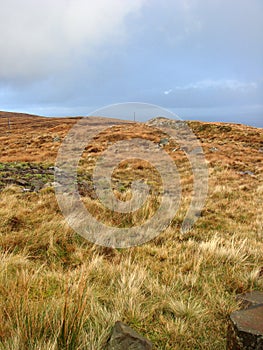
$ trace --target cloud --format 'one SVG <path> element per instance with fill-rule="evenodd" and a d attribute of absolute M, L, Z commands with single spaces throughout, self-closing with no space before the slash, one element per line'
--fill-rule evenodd
<path fill-rule="evenodd" d="M 214 113 L 214 108 L 219 108 L 229 106 L 234 109 L 239 110 L 239 106 L 248 105 L 246 106 L 262 105 L 262 99 L 263 83 L 260 79 L 253 81 L 246 81 L 234 79 L 206 79 L 202 80 L 178 85 L 172 85 L 170 90 L 163 90 L 167 93 L 160 94 L 160 90 L 156 89 L 150 89 L 140 98 L 139 93 L 132 99 L 144 102 L 154 103 L 167 108 L 193 108 L 197 109 L 204 108 L 211 108 L 211 113 Z M 253 110 L 251 106 L 251 111 L 253 114 Z"/>
<path fill-rule="evenodd" d="M 206 79 L 204 80 L 192 83 L 182 86 L 176 86 L 175 89 L 178 90 L 187 90 L 196 89 L 203 90 L 216 89 L 220 89 L 236 91 L 240 90 L 241 91 L 249 90 L 253 89 L 257 89 L 258 85 L 257 82 L 244 82 L 236 80 L 226 79 L 214 80 L 210 79 Z"/>
<path fill-rule="evenodd" d="M 207 108 L 213 114 L 226 108 L 234 114 L 245 106 L 262 105 L 263 81 L 263 41 L 262 0 L 161 0 L 58 0 L 54 1 L 18 0 L 0 0 L 0 104 L 2 108 L 28 111 L 37 110 L 44 110 L 51 114 L 62 115 L 68 111 L 73 114 L 85 114 L 97 107 L 117 102 L 134 101 L 148 102 L 170 108 L 190 108 L 202 110 Z M 251 106 L 251 113 L 258 113 Z"/>
<path fill-rule="evenodd" d="M 69 70 L 81 60 L 96 56 L 98 48 L 120 43 L 126 40 L 127 32 L 125 21 L 128 16 L 137 12 L 141 9 L 145 0 L 113 0 L 109 1 L 105 0 L 88 1 L 84 0 L 61 0 L 40 2 L 33 0 L 0 0 L 0 79 L 7 82 L 18 81 L 30 81 L 45 78 L 55 72 Z"/>

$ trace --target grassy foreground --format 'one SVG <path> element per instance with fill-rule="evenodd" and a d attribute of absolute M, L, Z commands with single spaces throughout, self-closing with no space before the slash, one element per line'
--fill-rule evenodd
<path fill-rule="evenodd" d="M 209 167 L 210 176 L 207 202 L 201 217 L 191 232 L 181 235 L 180 229 L 185 209 L 184 204 L 168 229 L 154 240 L 142 246 L 122 250 L 95 246 L 80 237 L 66 225 L 58 207 L 53 189 L 49 187 L 44 187 L 35 192 L 22 192 L 21 186 L 10 184 L 3 187 L 0 194 L 0 216 L 1 220 L 0 251 L 1 258 L 0 277 L 0 349 L 7 350 L 67 350 L 83 349 L 95 350 L 104 349 L 112 326 L 118 320 L 125 322 L 152 341 L 155 349 L 224 349 L 228 315 L 239 307 L 235 295 L 254 289 L 263 290 L 262 169 L 262 162 L 251 156 L 252 152 L 243 153 L 243 164 L 238 160 L 239 154 L 230 141 L 226 146 L 232 153 L 221 151 L 222 157 L 211 153 Z M 85 205 L 92 211 L 98 207 L 95 199 L 85 197 Z M 107 222 L 115 224 L 118 219 L 105 213 Z M 238 173 L 243 169 L 253 171 L 256 175 Z M 185 207 L 189 194 L 185 192 Z M 245 140 L 249 144 L 249 136 L 245 135 Z M 208 142 L 210 147 L 215 144 Z"/>

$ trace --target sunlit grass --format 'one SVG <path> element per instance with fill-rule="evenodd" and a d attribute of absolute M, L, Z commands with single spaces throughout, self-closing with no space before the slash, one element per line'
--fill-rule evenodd
<path fill-rule="evenodd" d="M 191 232 L 182 235 L 176 223 L 176 217 L 172 226 L 153 241 L 142 246 L 123 250 L 94 246 L 76 234 L 65 224 L 57 206 L 54 193 L 43 190 L 38 193 L 22 193 L 20 188 L 12 186 L 7 188 L 1 193 L 0 210 L 2 225 L 1 229 L 0 306 L 0 344 L 2 349 L 96 349 L 104 349 L 111 328 L 116 320 L 122 320 L 152 340 L 156 349 L 183 349 L 192 348 L 221 349 L 225 347 L 226 322 L 229 313 L 237 308 L 236 294 L 254 289 L 263 289 L 263 282 L 260 271 L 263 265 L 262 251 L 263 245 L 258 235 L 258 229 L 246 213 L 254 209 L 254 201 L 243 203 L 242 212 L 244 216 L 241 227 L 237 221 L 235 230 L 234 220 L 241 214 L 242 199 L 236 192 L 232 200 L 240 205 L 232 206 L 231 219 L 227 218 L 218 208 L 223 208 L 225 195 L 220 202 L 214 203 L 208 199 L 207 211 Z M 231 230 L 219 230 L 213 227 L 213 212 L 218 212 L 219 217 L 229 222 Z M 92 210 L 96 202 L 87 198 L 84 203 Z M 226 193 L 232 194 L 229 185 Z M 203 230 L 204 223 L 208 226 L 208 230 Z"/>
<path fill-rule="evenodd" d="M 209 168 L 209 191 L 205 207 L 192 230 L 183 234 L 180 229 L 191 199 L 192 189 L 192 178 L 188 163 L 167 147 L 167 151 L 177 157 L 177 166 L 181 177 L 182 195 L 179 210 L 168 228 L 152 241 L 140 246 L 127 249 L 114 249 L 94 245 L 78 235 L 66 224 L 58 206 L 52 185 L 37 192 L 23 192 L 21 187 L 11 185 L 4 188 L 0 193 L 0 350 L 104 350 L 113 325 L 118 320 L 125 322 L 152 341 L 155 349 L 168 350 L 197 349 L 224 350 L 228 315 L 239 307 L 235 295 L 255 289 L 263 290 L 263 253 L 262 207 L 263 201 L 262 172 L 262 156 L 258 151 L 260 140 L 252 127 L 244 132 L 245 127 L 193 122 L 191 126 L 202 141 Z M 0 148 L 3 161 L 24 161 L 14 166 L 26 168 L 26 161 L 53 161 L 59 144 L 52 141 L 54 136 L 63 136 L 73 122 L 62 127 L 59 123 L 45 132 L 25 129 L 32 147 L 29 152 L 25 147 L 25 140 L 21 132 L 3 136 Z M 150 198 L 140 210 L 128 214 L 114 213 L 97 200 L 84 195 L 81 200 L 92 215 L 109 226 L 130 227 L 144 222 L 153 216 L 160 202 L 159 193 L 153 190 Z M 119 182 L 114 182 L 113 191 L 117 198 L 124 201 L 131 199 L 132 166 L 124 164 L 115 173 L 116 177 L 124 180 L 118 188 Z M 159 180 L 150 168 L 142 168 L 138 161 L 134 161 L 136 179 L 144 177 L 155 190 Z M 80 162 L 79 175 L 89 180 L 96 153 L 93 152 Z M 135 130 L 156 141 L 160 135 L 151 134 L 151 130 L 141 131 L 142 125 L 137 125 Z M 96 140 L 96 148 L 105 149 L 107 134 Z M 123 134 L 120 127 L 109 135 L 113 143 Z M 240 170 L 254 171 L 255 176 L 239 175 Z M 134 134 L 135 126 L 128 130 L 129 138 Z M 209 149 L 214 146 L 218 147 L 216 153 Z"/>

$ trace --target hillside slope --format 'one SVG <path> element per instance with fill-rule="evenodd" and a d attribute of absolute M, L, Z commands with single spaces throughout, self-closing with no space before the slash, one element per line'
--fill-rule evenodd
<path fill-rule="evenodd" d="M 0 350 L 21 350 L 82 349 L 103 350 L 112 327 L 115 321 L 122 320 L 147 337 L 154 343 L 154 349 L 176 350 L 189 349 L 225 349 L 226 328 L 229 313 L 237 309 L 236 295 L 254 289 L 263 290 L 263 238 L 262 221 L 263 187 L 263 130 L 242 125 L 193 122 L 188 123 L 202 144 L 209 171 L 209 188 L 206 203 L 199 219 L 191 231 L 182 234 L 180 229 L 193 193 L 193 180 L 190 166 L 183 151 L 171 142 L 164 145 L 164 149 L 174 160 L 181 176 L 182 196 L 179 210 L 168 228 L 152 241 L 144 245 L 127 249 L 116 249 L 97 246 L 76 234 L 65 222 L 57 203 L 53 187 L 55 162 L 58 149 L 67 132 L 80 119 L 72 118 L 49 118 L 0 112 L 0 253 L 1 257 L 0 276 Z M 108 146 L 121 139 L 130 139 L 135 136 L 149 139 L 158 144 L 166 136 L 144 123 L 130 123 L 113 127 L 98 135 L 91 145 L 87 145 L 78 169 L 78 184 L 83 203 L 94 217 L 108 225 L 120 227 L 132 227 L 154 215 L 162 191 L 153 191 L 143 210 L 128 214 L 114 213 L 104 208 L 97 198 L 92 188 L 91 177 L 96 159 Z M 124 162 L 113 174 L 113 191 L 118 198 L 125 200 L 131 196 L 130 185 L 134 179 L 146 178 L 155 190 L 160 188 L 160 179 L 150 164 L 135 159 L 128 164 Z M 108 125 L 111 120 L 103 118 L 91 118 L 90 122 L 95 134 L 98 124 Z"/>

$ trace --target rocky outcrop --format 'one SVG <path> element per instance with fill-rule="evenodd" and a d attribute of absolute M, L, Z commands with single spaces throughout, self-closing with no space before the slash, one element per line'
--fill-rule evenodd
<path fill-rule="evenodd" d="M 112 334 L 108 342 L 107 346 L 107 350 L 150 350 L 152 349 L 152 345 L 150 341 L 143 337 L 128 326 L 123 323 L 119 321 L 117 321 L 114 326 L 112 332 Z"/>
<path fill-rule="evenodd" d="M 230 324 L 228 329 L 227 344 L 227 350 L 263 350 L 263 292 L 256 292 L 248 293 L 237 297 L 240 302 L 241 300 L 241 307 L 246 308 L 241 310 L 234 312 L 230 315 Z"/>

